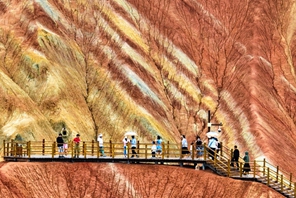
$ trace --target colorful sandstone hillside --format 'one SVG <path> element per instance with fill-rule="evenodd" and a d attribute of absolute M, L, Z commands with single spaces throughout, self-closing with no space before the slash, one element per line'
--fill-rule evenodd
<path fill-rule="evenodd" d="M 3 141 L 12 139 L 19 135 L 26 141 L 33 140 L 54 140 L 64 125 L 69 131 L 72 138 L 79 132 L 83 140 L 95 140 L 97 133 L 103 133 L 106 140 L 121 141 L 126 131 L 137 131 L 139 141 L 150 141 L 158 135 L 162 136 L 165 141 L 180 142 L 180 135 L 185 134 L 190 143 L 198 134 L 206 141 L 208 111 L 210 111 L 213 123 L 223 123 L 222 132 L 219 138 L 228 147 L 238 146 L 242 152 L 249 151 L 252 160 L 265 158 L 273 164 L 295 174 L 296 126 L 296 35 L 296 2 L 291 0 L 270 0 L 266 1 L 248 0 L 235 1 L 225 0 L 218 1 L 198 0 L 161 0 L 155 1 L 133 0 L 103 0 L 97 1 L 75 0 L 0 0 L 0 148 Z"/>

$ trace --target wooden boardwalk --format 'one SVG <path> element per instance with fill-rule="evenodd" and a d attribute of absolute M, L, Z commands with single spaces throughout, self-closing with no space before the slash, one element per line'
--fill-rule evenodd
<path fill-rule="evenodd" d="M 252 161 L 249 163 L 251 167 L 251 171 L 246 175 L 243 174 L 243 160 L 240 158 L 238 170 L 231 167 L 231 161 L 230 161 L 233 151 L 223 145 L 219 153 L 215 152 L 213 157 L 208 151 L 210 150 L 204 143 L 203 148 L 203 152 L 201 156 L 197 157 L 195 148 L 193 146 L 193 152 L 186 156 L 182 154 L 181 144 L 171 144 L 168 142 L 162 144 L 162 153 L 157 157 L 152 157 L 151 150 L 151 143 L 140 143 L 138 142 L 136 150 L 138 157 L 132 157 L 132 152 L 129 145 L 126 151 L 126 157 L 124 157 L 122 143 L 115 143 L 111 141 L 104 143 L 104 154 L 100 150 L 98 143 L 93 141 L 89 142 L 82 142 L 79 146 L 79 158 L 74 158 L 75 149 L 73 144 L 69 143 L 68 155 L 63 158 L 59 158 L 56 142 L 50 142 L 43 140 L 44 141 L 28 142 L 3 142 L 3 157 L 5 161 L 22 162 L 69 162 L 73 163 L 80 162 L 94 162 L 138 164 L 152 164 L 175 165 L 193 168 L 199 167 L 199 169 L 211 169 L 213 172 L 222 176 L 243 180 L 256 181 L 260 182 L 272 188 L 287 197 L 292 198 L 296 198 L 296 180 L 291 173 L 286 173 L 277 166 L 274 166 L 266 161 Z M 100 155 L 105 155 L 104 158 Z"/>

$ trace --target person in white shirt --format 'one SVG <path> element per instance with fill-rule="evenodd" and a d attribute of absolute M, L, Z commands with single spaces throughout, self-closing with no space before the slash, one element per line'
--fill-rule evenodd
<path fill-rule="evenodd" d="M 99 134 L 98 139 L 97 137 L 98 145 L 100 150 L 101 156 L 105 157 L 104 152 L 103 141 L 102 134 Z"/>
<path fill-rule="evenodd" d="M 156 146 L 155 141 L 152 141 L 152 145 L 151 150 L 152 158 L 155 158 L 156 150 Z"/>
<path fill-rule="evenodd" d="M 130 141 L 127 137 L 126 135 L 123 140 L 123 147 L 124 151 L 123 149 L 124 155 L 124 157 L 127 157 L 127 146 Z"/>
<path fill-rule="evenodd" d="M 185 135 L 181 135 L 182 145 L 182 154 L 184 155 L 189 155 L 190 153 L 189 149 L 188 151 L 188 146 L 187 141 Z M 188 157 L 190 156 L 186 156 Z"/>
<path fill-rule="evenodd" d="M 218 147 L 218 143 L 217 138 L 213 137 L 212 136 L 209 140 L 208 147 L 210 148 L 209 151 L 209 159 L 210 157 L 213 161 L 215 157 L 215 153 Z"/>

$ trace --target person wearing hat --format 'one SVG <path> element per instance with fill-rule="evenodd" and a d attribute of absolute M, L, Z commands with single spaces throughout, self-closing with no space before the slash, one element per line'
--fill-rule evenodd
<path fill-rule="evenodd" d="M 97 139 L 98 145 L 100 150 L 101 156 L 105 157 L 104 152 L 103 141 L 102 134 L 99 134 L 99 135 Z"/>
<path fill-rule="evenodd" d="M 80 134 L 77 134 L 75 138 L 73 139 L 74 147 L 74 158 L 79 158 L 80 149 L 79 145 L 81 140 L 80 139 Z"/>
<path fill-rule="evenodd" d="M 123 147 L 124 157 L 127 157 L 127 146 L 130 141 L 127 137 L 126 135 L 123 140 Z"/>

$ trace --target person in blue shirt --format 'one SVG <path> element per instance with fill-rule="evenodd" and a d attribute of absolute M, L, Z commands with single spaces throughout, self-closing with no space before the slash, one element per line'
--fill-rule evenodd
<path fill-rule="evenodd" d="M 132 137 L 131 142 L 131 146 L 132 154 L 131 158 L 135 157 L 133 156 L 136 155 L 136 157 L 139 157 L 137 154 L 136 150 L 137 146 L 137 142 L 135 136 L 130 136 Z"/>
<path fill-rule="evenodd" d="M 162 140 L 160 136 L 158 134 L 156 142 L 156 157 L 160 157 L 161 159 L 162 149 Z"/>

